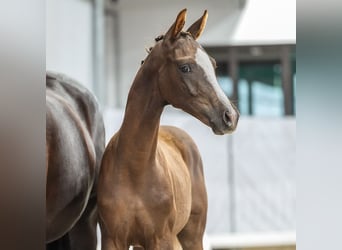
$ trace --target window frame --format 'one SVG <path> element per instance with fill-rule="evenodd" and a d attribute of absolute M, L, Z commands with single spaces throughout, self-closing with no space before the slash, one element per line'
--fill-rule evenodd
<path fill-rule="evenodd" d="M 282 89 L 284 97 L 284 116 L 295 116 L 295 102 L 293 78 L 293 63 L 296 62 L 295 55 L 296 49 L 296 45 L 292 44 L 282 44 L 280 45 L 255 45 L 233 46 L 204 46 L 209 55 L 215 58 L 216 61 L 227 64 L 228 70 L 228 76 L 233 80 L 233 94 L 230 98 L 235 102 L 239 102 L 238 95 L 239 69 L 241 63 L 245 63 L 279 61 L 281 66 L 281 73 Z"/>

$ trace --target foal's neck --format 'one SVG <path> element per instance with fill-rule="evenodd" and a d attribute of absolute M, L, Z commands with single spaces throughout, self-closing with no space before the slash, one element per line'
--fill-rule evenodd
<path fill-rule="evenodd" d="M 164 107 L 164 102 L 160 95 L 156 77 L 155 76 L 154 71 L 147 66 L 143 65 L 136 77 L 130 90 L 127 101 L 124 119 L 119 132 L 118 143 L 118 153 L 125 166 L 135 171 L 144 171 L 144 167 L 148 167 L 155 163 L 155 159 L 158 136 L 160 117 Z"/>

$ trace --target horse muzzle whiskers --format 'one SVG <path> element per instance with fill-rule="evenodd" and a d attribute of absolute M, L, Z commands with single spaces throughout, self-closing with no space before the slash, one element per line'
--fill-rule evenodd
<path fill-rule="evenodd" d="M 239 117 L 239 113 L 234 110 L 236 109 L 227 109 L 217 114 L 211 119 L 210 120 L 210 126 L 215 134 L 220 135 L 226 134 L 230 134 L 235 131 L 238 121 Z"/>

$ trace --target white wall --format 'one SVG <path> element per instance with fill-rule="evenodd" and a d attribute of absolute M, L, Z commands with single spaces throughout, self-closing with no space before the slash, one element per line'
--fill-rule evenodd
<path fill-rule="evenodd" d="M 93 68 L 92 61 L 92 6 L 91 1 L 83 0 L 47 0 L 46 5 L 46 69 L 63 73 L 75 79 L 91 89 L 92 89 Z"/>
<path fill-rule="evenodd" d="M 233 35 L 230 41 L 222 41 L 223 44 L 251 45 L 262 44 L 260 45 L 271 44 L 296 44 L 296 0 L 249 0 L 242 12 Z"/>

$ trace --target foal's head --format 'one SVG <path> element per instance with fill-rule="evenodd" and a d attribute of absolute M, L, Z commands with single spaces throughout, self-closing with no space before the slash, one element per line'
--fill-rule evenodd
<path fill-rule="evenodd" d="M 178 14 L 176 20 L 163 37 L 158 40 L 151 52 L 151 58 L 150 63 L 158 64 L 158 79 L 160 92 L 163 98 L 168 103 L 194 116 L 207 125 L 211 127 L 214 133 L 219 134 L 232 133 L 236 128 L 239 116 L 237 109 L 231 103 L 218 84 L 215 72 L 215 63 L 214 59 L 210 57 L 196 40 L 201 34 L 205 26 L 208 15 L 207 11 L 185 32 L 182 31 L 185 21 L 186 13 L 186 8 Z"/>

